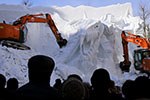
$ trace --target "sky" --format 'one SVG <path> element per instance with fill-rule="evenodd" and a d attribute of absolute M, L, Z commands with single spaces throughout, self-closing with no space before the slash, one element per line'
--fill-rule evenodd
<path fill-rule="evenodd" d="M 31 2 L 32 6 L 47 6 L 45 7 L 54 6 L 58 6 L 60 7 L 68 5 L 75 7 L 80 5 L 84 5 L 96 7 L 101 7 L 111 5 L 121 3 L 119 4 L 130 2 L 132 3 L 133 10 L 133 14 L 136 15 L 137 13 L 137 12 L 139 5 L 141 2 L 142 1 L 142 3 L 149 5 L 150 5 L 150 0 L 29 0 Z M 23 0 L 0 0 L 0 4 L 13 4 L 15 5 L 22 4 Z"/>

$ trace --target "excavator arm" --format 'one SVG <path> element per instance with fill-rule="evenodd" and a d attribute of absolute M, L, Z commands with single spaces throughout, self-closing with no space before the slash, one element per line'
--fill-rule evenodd
<path fill-rule="evenodd" d="M 129 60 L 128 47 L 128 41 L 126 41 L 127 37 L 124 31 L 123 30 L 121 35 L 122 39 L 123 51 L 124 54 L 123 57 L 124 57 L 124 61 L 122 62 L 120 62 L 120 67 L 122 71 L 124 71 L 129 72 L 129 68 L 131 64 L 131 62 Z"/>
<path fill-rule="evenodd" d="M 24 25 L 27 23 L 47 23 L 52 31 L 55 37 L 60 48 L 61 48 L 67 44 L 67 40 L 62 38 L 61 34 L 58 30 L 53 20 L 50 15 L 51 14 L 45 14 L 46 16 L 46 18 L 44 18 L 40 17 L 45 15 L 43 14 L 37 14 L 33 15 L 29 15 L 23 16 L 13 23 L 14 26 L 18 27 L 23 30 L 24 30 L 23 24 Z"/>
<path fill-rule="evenodd" d="M 57 42 L 60 47 L 60 48 L 66 45 L 67 44 L 67 40 L 62 38 L 61 34 L 58 30 L 54 22 L 49 14 L 46 14 L 46 17 L 48 21 L 48 24 L 55 36 L 57 40 Z"/>
<path fill-rule="evenodd" d="M 124 32 L 126 31 L 122 31 L 121 37 L 122 37 L 123 52 L 124 53 L 123 58 L 124 56 L 124 61 L 122 62 L 120 62 L 120 67 L 122 71 L 124 71 L 129 72 L 129 68 L 131 64 L 130 60 L 129 62 L 128 46 L 128 42 L 130 42 L 136 44 L 140 47 L 144 48 L 148 50 L 150 49 L 150 42 L 146 39 L 136 35 L 129 33 Z M 128 35 L 129 36 L 126 35 L 127 33 Z"/>

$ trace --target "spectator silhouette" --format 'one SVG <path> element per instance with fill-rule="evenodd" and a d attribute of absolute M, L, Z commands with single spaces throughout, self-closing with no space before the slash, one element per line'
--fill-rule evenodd
<path fill-rule="evenodd" d="M 6 80 L 5 76 L 1 74 L 0 75 L 0 89 L 4 89 L 5 88 Z"/>
<path fill-rule="evenodd" d="M 0 100 L 6 100 L 8 92 L 5 87 L 6 81 L 6 79 L 4 75 L 0 74 Z"/>
<path fill-rule="evenodd" d="M 55 64 L 54 60 L 51 58 L 47 56 L 41 55 L 37 55 L 32 57 L 31 57 L 28 62 L 28 67 L 29 81 L 28 83 L 18 89 L 16 94 L 17 96 L 17 100 L 58 100 L 59 98 L 59 96 L 56 90 L 52 87 L 51 87 L 49 83 L 50 83 L 50 77 L 54 68 Z"/>
<path fill-rule="evenodd" d="M 83 100 L 89 100 L 89 95 L 90 87 L 91 87 L 89 83 L 87 82 L 83 82 L 83 84 L 85 88 L 85 96 Z"/>
<path fill-rule="evenodd" d="M 108 88 L 109 90 L 109 86 L 111 79 L 110 81 L 110 76 L 107 70 L 100 68 L 102 69 L 99 69 L 95 70 L 91 78 L 91 80 L 92 88 L 90 89 L 92 89 L 90 93 L 90 100 L 98 100 L 102 99 L 109 100 L 109 98 L 107 98 L 109 95 Z"/>
<path fill-rule="evenodd" d="M 141 100 L 139 99 L 143 100 L 145 98 L 146 100 L 146 98 L 150 98 L 150 93 L 146 91 L 149 91 L 150 87 L 150 85 L 149 87 L 150 82 L 149 78 L 145 76 L 140 76 L 138 77 L 133 81 L 134 80 L 126 80 L 122 87 L 122 91 L 125 96 L 126 99 L 129 100 L 134 100 L 136 99 Z M 143 99 L 141 99 L 142 97 Z"/>
<path fill-rule="evenodd" d="M 18 88 L 18 80 L 15 78 L 10 78 L 7 82 L 7 89 L 12 91 L 16 91 Z"/>
<path fill-rule="evenodd" d="M 60 89 L 62 84 L 60 79 L 59 78 L 55 80 L 55 84 L 53 86 L 54 88 L 59 90 Z"/>
<path fill-rule="evenodd" d="M 126 99 L 127 100 L 131 100 L 135 99 L 136 94 L 135 91 L 135 82 L 132 80 L 126 80 L 123 85 L 122 88 L 122 92 L 124 95 Z"/>
<path fill-rule="evenodd" d="M 150 85 L 149 87 L 150 82 L 149 78 L 145 76 L 140 76 L 136 78 L 134 82 L 135 82 L 135 87 L 136 85 L 135 91 L 136 95 L 136 99 L 143 98 L 150 98 L 150 93 L 146 91 L 149 91 L 150 89 Z"/>
<path fill-rule="evenodd" d="M 61 87 L 62 92 L 62 96 L 63 100 L 83 100 L 85 95 L 85 88 L 82 82 L 82 79 L 80 78 L 81 77 L 75 74 L 71 74 L 73 75 L 69 75 L 67 79 L 67 81 L 66 79 L 62 85 L 62 89 Z"/>
<path fill-rule="evenodd" d="M 98 69 L 96 69 L 93 74 L 91 78 L 91 82 L 92 86 L 90 93 L 90 100 L 119 100 L 123 98 L 118 95 L 114 95 L 116 94 L 109 93 L 109 88 L 111 88 L 111 82 L 112 82 L 110 78 L 109 72 L 106 70 L 102 68 Z"/>
<path fill-rule="evenodd" d="M 16 91 L 18 88 L 18 80 L 15 78 L 10 78 L 7 82 L 7 83 L 8 97 L 6 97 L 10 100 L 11 99 L 15 100 L 16 98 L 15 97 Z"/>
<path fill-rule="evenodd" d="M 89 95 L 90 85 L 88 82 L 83 82 L 82 78 L 78 75 L 76 74 L 72 74 L 68 76 L 67 81 L 69 79 L 73 79 L 71 78 L 79 80 L 83 85 L 84 87 L 83 94 L 84 92 L 82 99 L 83 100 L 88 100 L 89 99 Z"/>
<path fill-rule="evenodd" d="M 83 81 L 81 77 L 79 75 L 75 74 L 72 74 L 68 76 L 67 79 L 72 78 L 78 79 L 78 80 L 82 82 Z"/>
<path fill-rule="evenodd" d="M 121 88 L 120 86 L 115 86 L 115 82 L 112 80 L 111 79 L 109 90 L 108 88 L 109 93 L 118 95 L 119 96 L 123 97 L 122 93 Z"/>

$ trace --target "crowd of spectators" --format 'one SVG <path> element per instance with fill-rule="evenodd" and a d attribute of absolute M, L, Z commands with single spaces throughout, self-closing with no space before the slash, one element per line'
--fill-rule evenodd
<path fill-rule="evenodd" d="M 43 55 L 36 55 L 32 57 L 31 57 L 28 62 L 28 70 L 29 82 L 24 85 L 20 87 L 18 87 L 19 83 L 17 79 L 15 78 L 11 78 L 6 81 L 6 79 L 4 75 L 0 74 L 0 100 L 52 100 L 150 100 L 150 91 L 149 93 L 150 87 L 150 81 L 149 77 L 145 76 L 140 76 L 138 77 L 134 80 L 126 80 L 122 86 L 116 86 L 114 81 L 112 80 L 111 80 L 109 72 L 105 69 L 101 68 L 95 70 L 92 75 L 90 81 L 90 83 L 86 82 L 84 82 L 80 76 L 76 74 L 72 74 L 68 76 L 66 80 L 62 81 L 61 79 L 57 79 L 55 80 L 55 84 L 51 87 L 50 82 L 51 75 L 55 66 L 55 61 L 50 57 Z"/>

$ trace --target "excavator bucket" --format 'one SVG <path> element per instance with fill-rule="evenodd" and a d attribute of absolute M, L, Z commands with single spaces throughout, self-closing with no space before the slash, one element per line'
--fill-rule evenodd
<path fill-rule="evenodd" d="M 66 39 L 62 39 L 58 41 L 57 42 L 60 48 L 63 48 L 61 47 L 66 46 L 67 42 L 67 40 Z"/>
<path fill-rule="evenodd" d="M 120 62 L 120 67 L 123 72 L 129 72 L 131 63 L 130 61 L 128 62 L 124 63 L 126 62 Z"/>

